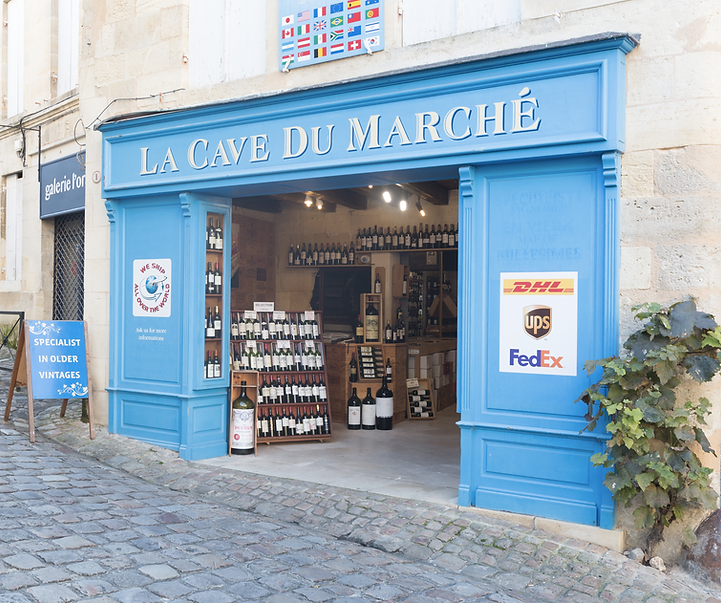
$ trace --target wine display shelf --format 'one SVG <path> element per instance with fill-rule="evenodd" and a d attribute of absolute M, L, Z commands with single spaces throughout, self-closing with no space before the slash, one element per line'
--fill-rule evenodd
<path fill-rule="evenodd" d="M 322 322 L 320 312 L 285 312 L 286 316 L 312 315 L 319 326 L 315 337 L 298 339 L 230 339 L 231 349 L 235 358 L 237 349 L 249 344 L 262 347 L 281 344 L 304 349 L 310 345 L 320 354 L 321 366 L 298 370 L 259 370 L 232 370 L 231 402 L 240 394 L 240 381 L 246 381 L 247 394 L 255 404 L 255 413 L 256 427 L 255 438 L 256 444 L 311 441 L 325 441 L 332 438 L 331 406 L 327 386 L 328 378 L 326 370 L 326 362 L 321 329 Z M 263 436 L 259 435 L 262 416 L 272 412 L 274 421 L 276 412 L 281 413 L 281 420 L 283 410 L 290 411 L 297 417 L 299 409 L 303 414 L 308 408 L 319 416 L 328 418 L 323 423 L 323 433 L 309 433 L 274 436 Z M 305 387 L 305 380 L 300 377 L 307 377 L 308 382 L 314 377 L 318 378 L 315 384 L 323 383 L 326 389 L 325 398 L 309 399 L 313 396 L 306 396 L 301 400 L 278 402 L 260 402 L 262 395 L 263 379 L 279 382 L 286 377 L 291 378 L 298 377 L 298 387 Z M 250 311 L 235 314 L 249 315 Z"/>
<path fill-rule="evenodd" d="M 437 408 L 434 392 L 431 388 L 431 379 L 406 379 L 407 399 L 407 411 L 409 420 L 432 420 L 436 418 L 437 412 Z M 421 399 L 428 401 L 428 406 L 422 407 L 424 409 L 418 413 L 414 412 L 415 404 L 419 403 Z M 415 395 L 414 392 L 425 391 L 423 395 Z M 419 414 L 428 416 L 417 416 Z M 414 399 L 419 397 L 419 401 Z"/>
<path fill-rule="evenodd" d="M 224 215 L 219 213 L 208 212 L 206 216 L 205 284 L 204 301 L 204 314 L 205 318 L 204 335 L 203 378 L 209 382 L 222 378 L 226 375 L 227 368 L 226 359 L 223 353 L 223 341 L 226 331 L 223 327 L 222 320 L 224 304 L 223 299 L 224 284 L 223 273 L 225 248 L 223 242 L 225 235 Z M 213 327 L 209 334 L 209 324 L 213 322 Z M 219 337 L 215 332 L 216 328 L 220 333 Z"/>

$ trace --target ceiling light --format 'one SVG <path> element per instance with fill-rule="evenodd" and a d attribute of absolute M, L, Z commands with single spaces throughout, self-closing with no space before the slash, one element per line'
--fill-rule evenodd
<path fill-rule="evenodd" d="M 322 210 L 323 206 L 323 202 L 322 199 L 318 198 L 316 200 L 316 206 L 318 210 Z"/>
<path fill-rule="evenodd" d="M 386 190 L 385 190 L 382 195 L 383 199 L 386 203 L 390 203 L 392 199 L 391 194 Z"/>
<path fill-rule="evenodd" d="M 374 188 L 373 187 L 372 183 L 371 185 L 368 185 L 369 190 L 370 189 Z"/>
<path fill-rule="evenodd" d="M 405 199 L 402 199 L 399 204 L 400 210 L 402 211 L 406 211 L 407 207 L 407 203 Z"/>
<path fill-rule="evenodd" d="M 314 202 L 313 198 L 309 195 L 306 194 L 304 203 L 309 209 L 314 203 Z"/>

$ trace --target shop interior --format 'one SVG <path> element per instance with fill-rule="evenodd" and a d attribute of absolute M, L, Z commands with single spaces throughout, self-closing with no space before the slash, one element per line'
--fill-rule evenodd
<path fill-rule="evenodd" d="M 231 327 L 223 332 L 231 338 L 231 398 L 235 398 L 242 378 L 258 412 L 257 452 L 252 455 L 219 457 L 202 462 L 248 471 L 455 505 L 459 485 L 460 436 L 456 421 L 456 363 L 458 259 L 458 183 L 454 180 L 431 181 L 234 198 L 231 228 L 224 228 L 231 247 L 230 303 Z M 288 384 L 288 374 L 302 386 L 307 364 L 290 366 L 295 352 L 310 349 L 318 358 L 310 371 L 314 387 L 317 379 L 325 388 L 319 404 L 288 406 L 289 411 L 304 412 L 326 416 L 331 428 L 303 435 L 272 428 L 274 409 L 285 414 L 282 395 L 268 403 L 268 386 Z M 361 400 L 369 392 L 375 397 L 385 374 L 394 397 L 386 429 L 349 429 L 349 400 L 354 390 Z M 281 344 L 283 324 L 295 333 L 305 323 L 318 322 L 313 343 Z M 262 324 L 261 335 L 251 335 L 257 342 L 247 343 L 252 321 Z M 254 364 L 253 353 L 270 357 L 271 366 Z M 260 423 L 267 413 L 270 430 L 264 433 Z M 287 367 L 284 353 L 291 355 Z"/>

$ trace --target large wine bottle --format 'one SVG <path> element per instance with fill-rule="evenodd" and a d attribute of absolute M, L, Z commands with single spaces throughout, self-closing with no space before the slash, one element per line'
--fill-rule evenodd
<path fill-rule="evenodd" d="M 242 381 L 240 395 L 234 400 L 232 405 L 233 427 L 233 434 L 231 444 L 231 453 L 238 455 L 245 455 L 254 453 L 254 432 L 256 428 L 254 412 L 254 402 L 247 396 L 246 385 L 246 381 Z"/>
<path fill-rule="evenodd" d="M 372 302 L 367 305 L 365 312 L 365 334 L 366 342 L 379 342 L 379 313 L 373 302 Z"/>
<path fill-rule="evenodd" d="M 348 401 L 348 412 L 347 427 L 351 430 L 357 430 L 361 429 L 361 400 L 358 398 L 355 386 L 352 390 L 352 394 Z"/>
<path fill-rule="evenodd" d="M 376 402 L 371 393 L 371 388 L 367 387 L 367 394 L 362 401 L 361 412 L 361 425 L 363 430 L 374 430 L 376 427 Z"/>
<path fill-rule="evenodd" d="M 392 430 L 393 416 L 394 403 L 393 392 L 388 388 L 386 375 L 384 373 L 381 387 L 376 394 L 376 427 L 380 430 Z"/>

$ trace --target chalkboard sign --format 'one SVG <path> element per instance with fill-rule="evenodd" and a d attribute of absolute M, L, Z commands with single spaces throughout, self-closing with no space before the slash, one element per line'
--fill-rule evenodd
<path fill-rule="evenodd" d="M 13 393 L 16 386 L 26 385 L 28 390 L 29 430 L 30 441 L 34 443 L 34 426 L 33 399 L 64 399 L 59 416 L 64 417 L 69 398 L 88 399 L 88 409 L 90 437 L 94 439 L 94 431 L 92 419 L 92 388 L 88 371 L 87 326 L 83 321 L 31 321 L 25 320 L 21 328 L 17 352 L 6 405 L 5 420 L 9 420 Z"/>

